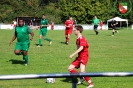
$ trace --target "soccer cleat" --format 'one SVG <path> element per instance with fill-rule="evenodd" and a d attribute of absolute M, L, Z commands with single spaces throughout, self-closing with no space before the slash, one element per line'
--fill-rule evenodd
<path fill-rule="evenodd" d="M 40 45 L 36 46 L 39 47 L 40 47 Z"/>
<path fill-rule="evenodd" d="M 96 34 L 97 36 L 99 32 L 96 32 Z"/>
<path fill-rule="evenodd" d="M 90 88 L 95 87 L 93 86 L 95 85 L 91 84 L 87 87 L 85 88 Z"/>
<path fill-rule="evenodd" d="M 119 33 L 119 31 L 115 31 L 115 33 Z"/>
<path fill-rule="evenodd" d="M 78 85 L 83 84 L 81 83 L 85 80 L 84 79 L 80 79 L 80 81 L 76 84 Z"/>
<path fill-rule="evenodd" d="M 66 42 L 66 45 L 68 45 L 68 42 Z"/>
<path fill-rule="evenodd" d="M 50 40 L 49 43 L 50 46 L 52 44 L 52 40 Z"/>
<path fill-rule="evenodd" d="M 29 64 L 24 64 L 24 66 L 27 66 Z"/>

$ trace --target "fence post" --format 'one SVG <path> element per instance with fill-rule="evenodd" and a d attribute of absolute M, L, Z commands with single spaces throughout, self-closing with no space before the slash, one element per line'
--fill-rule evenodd
<path fill-rule="evenodd" d="M 77 83 L 78 81 L 76 76 L 73 76 L 72 79 L 72 88 L 77 88 Z"/>

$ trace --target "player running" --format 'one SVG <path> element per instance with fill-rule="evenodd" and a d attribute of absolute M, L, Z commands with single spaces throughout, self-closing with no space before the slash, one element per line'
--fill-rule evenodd
<path fill-rule="evenodd" d="M 115 32 L 118 33 L 120 32 L 116 31 L 116 25 L 119 23 L 115 21 L 117 20 L 113 20 L 115 19 L 113 17 L 111 22 L 112 30 L 112 35 L 113 37 Z"/>
<path fill-rule="evenodd" d="M 94 16 L 94 18 L 92 22 L 93 22 L 94 26 L 94 30 L 96 34 L 97 36 L 99 32 L 97 30 L 98 26 L 100 22 L 100 20 L 96 17 L 98 16 Z"/>
<path fill-rule="evenodd" d="M 71 16 L 68 21 L 67 19 L 65 22 L 65 25 L 66 29 L 65 30 L 65 34 L 66 42 L 65 42 L 66 44 L 67 46 L 70 40 L 70 36 L 72 33 L 73 28 L 74 24 L 74 22 Z"/>
<path fill-rule="evenodd" d="M 89 55 L 88 54 L 88 50 L 89 46 L 87 40 L 83 37 L 85 36 L 81 36 L 83 35 L 81 34 L 83 30 L 83 27 L 79 25 L 76 25 L 74 28 L 74 33 L 77 37 L 76 43 L 77 47 L 77 50 L 69 56 L 70 59 L 77 54 L 78 54 L 78 58 L 77 56 L 76 58 L 71 64 L 68 68 L 68 69 L 70 72 L 71 73 L 77 73 L 77 71 L 73 68 L 80 68 L 81 73 L 85 73 L 85 68 L 88 61 Z M 82 80 L 86 80 L 87 83 L 88 81 L 88 87 L 86 88 L 90 88 L 94 86 L 92 83 L 90 78 L 88 77 L 82 77 L 79 82 L 78 84 L 80 84 L 84 81 Z"/>
<path fill-rule="evenodd" d="M 42 44 L 42 38 L 44 38 L 44 40 L 49 41 L 49 45 L 51 45 L 52 41 L 52 40 L 46 37 L 47 31 L 47 27 L 49 26 L 48 19 L 47 21 L 46 17 L 44 13 L 42 16 L 40 28 L 39 35 L 38 46 L 39 48 Z"/>
<path fill-rule="evenodd" d="M 28 64 L 28 51 L 30 43 L 30 39 L 32 41 L 34 34 L 31 30 L 32 29 L 28 29 L 30 28 L 25 25 L 24 26 L 24 22 L 23 19 L 19 19 L 18 24 L 18 26 L 16 26 L 14 35 L 12 39 L 9 44 L 12 44 L 15 39 L 17 38 L 17 41 L 14 52 L 16 55 L 23 55 L 23 60 L 25 60 L 25 66 L 29 65 Z M 29 33 L 31 35 L 29 39 Z"/>

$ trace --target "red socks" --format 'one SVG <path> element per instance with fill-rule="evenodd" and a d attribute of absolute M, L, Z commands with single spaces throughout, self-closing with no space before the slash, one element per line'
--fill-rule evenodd
<path fill-rule="evenodd" d="M 75 70 L 73 69 L 68 71 L 72 72 L 70 73 L 79 73 Z"/>

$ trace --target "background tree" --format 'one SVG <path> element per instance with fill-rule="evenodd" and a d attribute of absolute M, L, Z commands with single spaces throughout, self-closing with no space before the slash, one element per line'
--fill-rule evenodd
<path fill-rule="evenodd" d="M 16 17 L 25 16 L 32 16 L 41 17 L 42 14 L 46 14 L 49 21 L 53 20 L 55 23 L 56 24 L 62 24 L 67 19 L 71 16 L 80 24 L 92 23 L 92 20 L 95 15 L 100 19 L 104 21 L 105 22 L 109 19 L 116 16 L 120 16 L 120 15 L 116 13 L 114 7 L 114 2 L 117 0 L 1 0 L 0 3 L 0 23 L 11 23 Z M 121 18 L 124 18 L 129 19 L 129 20 L 130 25 L 133 21 L 131 19 L 133 19 L 133 12 L 130 12 L 130 14 L 124 17 Z M 118 0 L 121 1 L 127 1 L 125 0 Z"/>
<path fill-rule="evenodd" d="M 70 0 L 72 1 L 66 0 L 62 0 L 58 1 L 62 4 L 60 4 L 63 15 L 62 17 L 65 18 L 62 20 L 66 20 L 66 18 L 70 17 L 68 16 L 72 16 L 80 23 L 91 23 L 92 20 L 95 15 L 99 17 L 97 18 L 103 19 L 101 20 L 105 21 L 110 18 L 114 15 L 114 10 L 110 0 L 105 0 L 107 1 L 103 0 L 81 0 L 83 1 L 79 0 Z"/>

